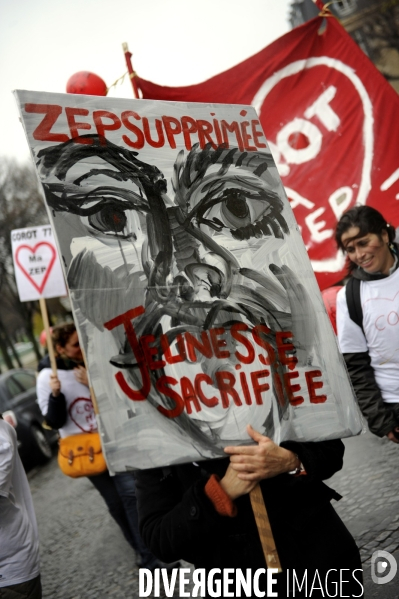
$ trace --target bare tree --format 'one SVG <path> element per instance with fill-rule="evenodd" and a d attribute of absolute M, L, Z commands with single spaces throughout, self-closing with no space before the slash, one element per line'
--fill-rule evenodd
<path fill-rule="evenodd" d="M 7 346 L 13 349 L 9 339 L 13 332 L 9 322 L 20 323 L 33 345 L 38 360 L 41 356 L 33 331 L 33 325 L 32 320 L 34 313 L 38 309 L 37 302 L 20 302 L 15 282 L 11 245 L 11 230 L 36 225 L 48 224 L 48 219 L 39 185 L 33 167 L 28 164 L 21 164 L 13 160 L 1 159 L 0 164 L 0 279 L 1 308 L 0 317 L 0 345 L 6 365 L 10 368 L 10 361 L 7 352 Z"/>

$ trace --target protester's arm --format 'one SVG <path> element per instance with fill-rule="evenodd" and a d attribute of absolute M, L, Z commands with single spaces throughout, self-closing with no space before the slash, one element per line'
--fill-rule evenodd
<path fill-rule="evenodd" d="M 392 432 L 397 426 L 396 420 L 392 414 L 385 409 L 381 392 L 376 382 L 374 371 L 371 365 L 371 361 L 368 351 L 367 341 L 361 328 L 351 320 L 346 299 L 345 287 L 339 291 L 337 298 L 337 328 L 339 345 L 344 357 L 350 378 L 356 394 L 360 408 L 368 423 L 370 431 L 379 436 L 387 435 L 391 441 L 398 442 Z"/>
<path fill-rule="evenodd" d="M 220 519 L 225 517 L 218 514 L 212 502 L 203 491 L 209 476 L 201 475 L 187 490 L 183 490 L 179 480 L 172 467 L 165 475 L 165 469 L 158 469 L 136 472 L 136 488 L 140 525 L 140 533 L 144 542 L 157 557 L 166 562 L 170 562 L 183 558 L 191 563 L 195 563 L 202 559 L 204 548 L 220 526 Z M 187 465 L 188 469 L 196 467 Z"/>
<path fill-rule="evenodd" d="M 77 381 L 89 387 L 89 384 L 87 372 L 86 368 L 82 365 L 75 367 L 74 370 L 74 375 Z"/>
<path fill-rule="evenodd" d="M 342 468 L 345 449 L 344 445 L 340 439 L 315 442 L 304 442 L 286 441 L 280 445 L 290 450 L 297 454 L 306 472 L 308 481 L 317 480 L 325 480 L 329 478 Z"/>
<path fill-rule="evenodd" d="M 206 546 L 208 539 L 215 537 L 215 531 L 220 529 L 222 520 L 236 515 L 235 500 L 249 493 L 258 481 L 258 477 L 243 480 L 244 473 L 234 469 L 231 462 L 220 482 L 213 474 L 210 478 L 204 476 L 194 482 L 188 490 L 183 491 L 178 478 L 173 473 L 173 467 L 167 475 L 163 469 L 139 471 L 136 476 L 136 486 L 140 523 L 140 532 L 146 544 L 154 554 L 164 561 L 172 561 L 183 558 L 193 563 L 204 557 L 200 548 Z M 277 457 L 271 467 L 274 476 L 289 472 L 297 467 L 302 462 L 307 472 L 306 476 L 297 476 L 297 482 L 303 479 L 310 483 L 330 477 L 343 466 L 344 445 L 339 439 L 314 443 L 286 441 L 278 448 Z M 290 480 L 294 483 L 295 477 Z"/>
<path fill-rule="evenodd" d="M 344 357 L 351 380 L 361 411 L 367 420 L 370 431 L 378 436 L 382 437 L 397 427 L 397 423 L 393 414 L 385 408 L 381 392 L 376 382 L 374 372 L 368 352 L 360 353 L 345 353 Z"/>
<path fill-rule="evenodd" d="M 245 481 L 259 481 L 294 471 L 302 464 L 309 480 L 316 479 L 321 480 L 329 478 L 337 471 L 342 468 L 343 461 L 344 447 L 340 440 L 324 441 L 315 443 L 287 441 L 278 446 L 269 438 L 259 433 L 249 426 L 247 429 L 250 436 L 256 441 L 256 445 L 226 447 L 225 451 L 230 455 L 231 465 L 238 472 L 238 477 Z M 222 478 L 221 485 L 225 486 Z M 229 495 L 233 497 L 227 488 Z"/>
<path fill-rule="evenodd" d="M 14 450 L 14 446 L 10 436 L 14 434 L 15 436 L 15 432 L 9 424 L 2 420 L 0 420 L 0 497 L 8 498 L 9 496 L 12 484 L 12 471 L 14 456 L 13 452 Z M 1 509 L 0 511 L 0 517 L 1 515 Z"/>
<path fill-rule="evenodd" d="M 50 427 L 54 429 L 58 429 L 62 428 L 65 424 L 68 416 L 67 412 L 66 401 L 65 396 L 61 393 L 56 397 L 50 394 L 49 396 L 47 413 L 44 416 L 46 422 Z"/>
<path fill-rule="evenodd" d="M 51 372 L 47 369 L 41 371 L 38 376 L 37 383 L 37 394 L 39 406 L 47 424 L 54 429 L 58 429 L 65 425 L 68 416 L 65 396 L 61 391 L 61 387 L 57 378 L 50 379 L 55 376 L 49 373 Z M 53 384 L 49 381 L 53 380 Z M 58 381 L 58 385 L 56 384 L 56 380 Z"/>
<path fill-rule="evenodd" d="M 297 455 L 292 451 L 276 444 L 273 440 L 253 429 L 249 424 L 247 428 L 248 435 L 256 442 L 252 445 L 228 446 L 223 450 L 230 456 L 230 463 L 232 467 L 238 474 L 238 478 L 244 481 L 253 481 L 255 483 L 267 478 L 271 478 L 284 473 L 292 471 L 299 467 L 300 461 Z M 225 477 L 221 482 L 222 486 L 233 499 L 237 496 L 234 488 L 235 482 Z M 244 489 L 241 494 L 246 494 Z"/>

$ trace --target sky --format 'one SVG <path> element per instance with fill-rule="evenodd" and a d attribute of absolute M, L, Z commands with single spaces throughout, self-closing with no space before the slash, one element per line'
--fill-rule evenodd
<path fill-rule="evenodd" d="M 91 71 L 102 77 L 108 87 L 127 71 L 121 43 L 126 42 L 133 55 L 133 67 L 140 76 L 156 83 L 167 85 L 187 85 L 200 82 L 235 65 L 257 52 L 288 31 L 290 27 L 288 21 L 290 0 L 162 0 L 0 0 L 0 160 L 5 157 L 23 162 L 30 159 L 27 142 L 21 125 L 12 91 L 18 89 L 64 93 L 69 77 L 79 71 Z M 108 96 L 133 97 L 130 80 L 126 76 L 124 82 L 110 90 Z"/>

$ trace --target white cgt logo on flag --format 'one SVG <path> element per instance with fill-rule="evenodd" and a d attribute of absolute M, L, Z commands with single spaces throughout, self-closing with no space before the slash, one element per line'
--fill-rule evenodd
<path fill-rule="evenodd" d="M 337 188 L 329 195 L 328 202 L 337 220 L 345 210 L 355 203 L 365 204 L 371 188 L 371 172 L 373 157 L 373 107 L 364 85 L 353 69 L 339 60 L 326 56 L 321 56 L 293 62 L 278 71 L 266 80 L 252 100 L 252 104 L 261 116 L 265 101 L 273 89 L 282 81 L 303 71 L 322 66 L 335 70 L 346 77 L 357 93 L 363 108 L 363 122 L 362 133 L 364 154 L 359 185 L 344 185 Z M 317 158 L 322 146 L 323 134 L 318 124 L 322 124 L 327 131 L 337 131 L 341 122 L 339 114 L 331 107 L 331 103 L 337 92 L 337 87 L 330 85 L 319 95 L 315 101 L 311 101 L 304 113 L 284 125 L 277 133 L 275 143 L 269 143 L 280 174 L 283 178 L 289 176 L 292 164 L 301 164 Z M 326 229 L 326 221 L 320 220 L 325 211 L 326 207 L 319 207 L 297 189 L 287 186 L 285 188 L 293 209 L 300 205 L 311 211 L 305 219 L 312 242 L 320 243 L 333 237 L 333 228 Z M 317 272 L 337 272 L 344 266 L 344 259 L 339 251 L 334 258 L 319 260 L 312 260 L 313 269 Z M 302 133 L 307 139 L 307 145 L 302 148 L 292 147 L 289 142 L 290 136 Z M 354 191 L 357 187 L 357 194 L 354 198 Z"/>

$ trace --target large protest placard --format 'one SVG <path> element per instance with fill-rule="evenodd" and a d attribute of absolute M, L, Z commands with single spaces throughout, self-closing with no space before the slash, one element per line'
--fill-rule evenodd
<path fill-rule="evenodd" d="M 20 301 L 33 301 L 42 298 L 49 298 L 67 296 L 67 291 L 54 237 L 52 231 L 51 226 L 47 225 L 11 230 L 11 237 L 12 251 L 15 275 Z"/>
<path fill-rule="evenodd" d="M 151 467 L 223 456 L 225 445 L 248 443 L 247 424 L 274 439 L 320 440 L 359 434 L 362 422 L 300 233 L 254 108 L 248 106 L 142 101 L 18 91 L 16 95 L 32 155 L 44 188 L 50 218 L 58 238 L 75 315 L 99 409 L 99 424 L 108 463 L 112 471 Z"/>

